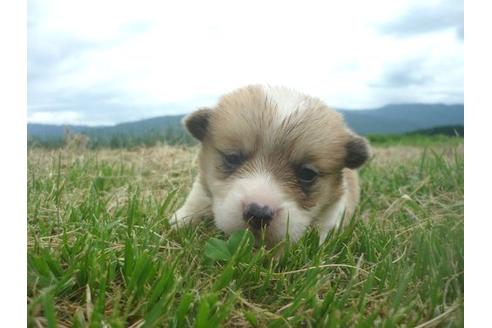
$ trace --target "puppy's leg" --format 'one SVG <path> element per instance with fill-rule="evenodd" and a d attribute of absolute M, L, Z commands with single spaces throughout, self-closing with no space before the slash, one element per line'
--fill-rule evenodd
<path fill-rule="evenodd" d="M 196 222 L 196 221 L 204 216 L 211 214 L 211 209 L 212 201 L 205 191 L 199 177 L 197 177 L 194 182 L 191 190 L 183 206 L 175 213 L 174 213 L 170 219 L 170 223 L 172 228 L 177 228 L 187 224 Z"/>
<path fill-rule="evenodd" d="M 317 225 L 318 225 L 319 233 L 320 237 L 319 244 L 321 245 L 325 240 L 329 232 L 333 229 L 338 227 L 342 221 L 346 208 L 346 203 L 344 197 L 330 207 L 322 216 Z"/>

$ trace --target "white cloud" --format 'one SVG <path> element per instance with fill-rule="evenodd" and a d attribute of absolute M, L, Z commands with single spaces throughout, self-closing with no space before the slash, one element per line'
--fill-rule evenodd
<path fill-rule="evenodd" d="M 28 121 L 33 122 L 49 124 L 60 124 L 79 123 L 81 117 L 80 113 L 72 111 L 59 111 L 55 112 L 43 111 L 37 111 L 32 113 L 28 113 Z"/>
<path fill-rule="evenodd" d="M 296 2 L 280 1 L 250 1 L 239 3 L 227 1 L 187 1 L 173 2 L 151 1 L 29 1 L 29 113 L 36 113 L 41 105 L 61 104 L 50 109 L 54 112 L 81 111 L 86 119 L 122 121 L 155 115 L 189 111 L 200 105 L 212 105 L 219 95 L 234 88 L 251 83 L 262 83 L 287 85 L 322 98 L 332 106 L 346 108 L 368 108 L 392 102 L 457 102 L 463 99 L 463 43 L 452 29 L 437 30 L 404 37 L 381 32 L 381 27 L 407 15 L 412 9 L 430 5 L 428 1 L 341 1 L 337 2 L 315 1 Z M 405 62 L 420 61 L 421 76 L 430 77 L 428 82 L 420 85 L 382 86 L 392 71 L 405 71 Z"/>

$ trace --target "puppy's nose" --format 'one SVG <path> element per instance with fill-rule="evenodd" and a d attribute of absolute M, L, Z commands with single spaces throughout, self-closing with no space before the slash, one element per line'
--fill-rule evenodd
<path fill-rule="evenodd" d="M 254 229 L 259 229 L 263 227 L 267 226 L 272 219 L 274 215 L 274 210 L 269 207 L 265 205 L 261 205 L 256 203 L 251 203 L 246 206 L 243 212 L 243 219 L 248 222 L 249 225 Z"/>

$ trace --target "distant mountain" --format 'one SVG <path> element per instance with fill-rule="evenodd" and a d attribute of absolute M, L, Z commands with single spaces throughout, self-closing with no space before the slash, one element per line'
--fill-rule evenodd
<path fill-rule="evenodd" d="M 337 110 L 343 114 L 347 123 L 353 130 L 362 135 L 375 134 L 397 134 L 404 133 L 441 126 L 464 126 L 464 105 L 424 104 L 395 104 L 375 109 L 361 110 Z M 117 136 L 127 138 L 142 138 L 151 135 L 163 138 L 167 135 L 178 139 L 187 138 L 180 123 L 183 115 L 157 117 L 133 122 L 123 123 L 112 126 L 98 126 L 94 127 L 75 125 L 66 125 L 28 124 L 27 129 L 28 137 L 33 138 L 40 141 L 58 139 L 62 138 L 66 127 L 73 133 L 82 133 L 88 135 L 91 140 L 105 140 L 103 144 L 108 143 Z"/>
<path fill-rule="evenodd" d="M 424 104 L 398 104 L 396 105 L 388 105 L 377 109 L 367 110 L 339 110 L 344 116 L 347 123 L 353 130 L 362 135 L 375 134 L 396 134 L 431 128 L 439 126 L 460 125 L 464 125 L 464 105 Z"/>
<path fill-rule="evenodd" d="M 73 133 L 83 133 L 92 136 L 104 136 L 120 134 L 125 134 L 137 136 L 152 132 L 156 132 L 163 131 L 170 128 L 181 128 L 181 120 L 184 115 L 178 115 L 174 116 L 166 116 L 158 117 L 132 122 L 122 123 L 112 126 L 94 126 L 72 125 L 55 125 L 45 124 L 29 123 L 27 127 L 27 132 L 28 136 L 54 138 L 63 137 L 65 129 L 67 129 Z"/>

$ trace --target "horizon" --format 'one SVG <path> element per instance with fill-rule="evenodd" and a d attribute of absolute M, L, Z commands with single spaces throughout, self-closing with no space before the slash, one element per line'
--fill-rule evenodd
<path fill-rule="evenodd" d="M 139 118 L 132 120 L 117 122 L 113 124 L 100 125 L 78 124 L 63 123 L 59 124 L 47 123 L 29 122 L 28 120 L 27 125 L 41 125 L 62 127 L 66 126 L 79 127 L 102 128 L 107 127 L 114 127 L 123 124 L 133 123 L 137 123 L 143 121 L 166 117 L 175 117 L 184 116 L 188 113 L 183 113 L 181 114 L 167 114 L 148 117 Z M 343 108 L 333 108 L 334 110 L 339 111 L 356 112 L 373 111 L 382 109 L 386 107 L 397 106 L 404 106 L 408 105 L 415 106 L 445 106 L 449 107 L 454 106 L 463 106 L 464 108 L 464 103 L 452 103 L 448 104 L 444 103 L 393 103 L 374 108 L 359 109 Z"/>
<path fill-rule="evenodd" d="M 361 109 L 376 108 L 395 103 L 464 103 L 464 40 L 463 1 L 443 0 L 401 0 L 388 3 L 381 0 L 365 3 L 350 1 L 339 3 L 311 1 L 301 6 L 284 2 L 280 4 L 256 1 L 232 5 L 228 1 L 163 3 L 155 0 L 143 0 L 137 5 L 111 0 L 101 3 L 94 0 L 70 2 L 59 0 L 28 0 L 28 100 L 27 122 L 34 123 L 105 126 L 159 116 L 186 114 L 199 107 L 213 106 L 221 95 L 244 85 L 256 83 L 287 86 L 321 99 L 334 108 Z"/>

